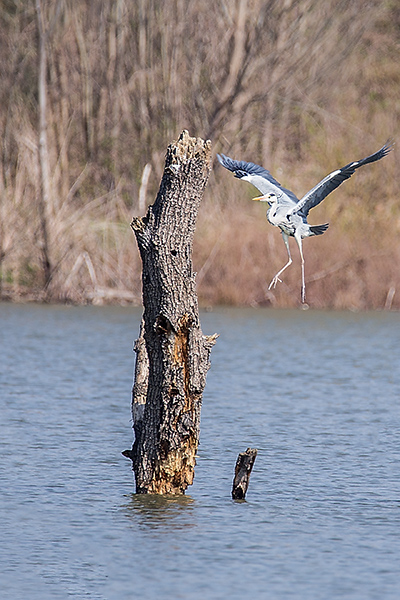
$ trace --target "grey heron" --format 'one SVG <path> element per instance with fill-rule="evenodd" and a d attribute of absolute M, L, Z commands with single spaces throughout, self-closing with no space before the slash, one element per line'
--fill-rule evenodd
<path fill-rule="evenodd" d="M 393 142 L 387 142 L 380 150 L 369 156 L 358 161 L 354 161 L 332 172 L 328 175 L 300 199 L 291 191 L 285 188 L 264 168 L 251 162 L 234 160 L 222 154 L 216 156 L 223 167 L 234 173 L 235 177 L 248 182 L 255 186 L 263 195 L 252 199 L 267 202 L 269 206 L 267 213 L 267 219 L 273 225 L 280 228 L 289 258 L 286 263 L 273 278 L 268 289 L 275 288 L 278 282 L 282 281 L 280 277 L 287 267 L 291 266 L 292 260 L 289 245 L 289 236 L 294 237 L 299 249 L 301 264 L 302 285 L 301 292 L 301 302 L 305 303 L 305 288 L 304 259 L 302 247 L 302 238 L 323 234 L 328 229 L 329 223 L 312 226 L 308 224 L 307 217 L 310 210 L 319 204 L 344 181 L 352 176 L 359 167 L 379 160 L 386 156 L 393 148 Z"/>

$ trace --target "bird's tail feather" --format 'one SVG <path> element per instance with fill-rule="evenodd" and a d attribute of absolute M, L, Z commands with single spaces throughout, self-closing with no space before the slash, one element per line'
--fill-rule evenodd
<path fill-rule="evenodd" d="M 313 226 L 310 226 L 310 229 L 312 233 L 312 235 L 320 235 L 324 233 L 328 228 L 329 227 L 329 223 L 327 223 L 325 224 Z"/>

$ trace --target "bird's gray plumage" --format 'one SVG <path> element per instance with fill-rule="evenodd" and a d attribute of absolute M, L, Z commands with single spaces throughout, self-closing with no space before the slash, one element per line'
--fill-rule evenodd
<path fill-rule="evenodd" d="M 306 237 L 324 234 L 329 224 L 310 226 L 307 221 L 308 212 L 320 203 L 345 180 L 350 178 L 359 167 L 378 161 L 387 155 L 393 149 L 393 143 L 387 142 L 380 150 L 363 159 L 349 163 L 343 167 L 334 171 L 328 175 L 308 192 L 299 200 L 293 192 L 284 187 L 264 168 L 251 162 L 234 160 L 222 154 L 217 157 L 222 166 L 234 173 L 235 177 L 248 182 L 255 186 L 264 196 L 254 199 L 268 202 L 269 206 L 267 213 L 267 218 L 270 223 L 280 228 L 288 254 L 288 261 L 272 280 L 269 289 L 276 286 L 280 275 L 292 263 L 288 240 L 290 236 L 294 237 L 299 248 L 302 266 L 302 303 L 305 299 L 304 262 L 302 247 L 302 240 Z"/>
<path fill-rule="evenodd" d="M 262 167 L 251 162 L 241 161 L 237 161 L 222 154 L 217 154 L 217 157 L 220 163 L 227 169 L 233 172 L 236 177 L 252 183 L 262 194 L 275 193 L 277 196 L 282 193 L 295 204 L 299 201 L 299 200 L 293 192 L 283 187 L 270 173 L 270 172 Z"/>
<path fill-rule="evenodd" d="M 307 193 L 303 197 L 297 204 L 293 212 L 307 216 L 310 209 L 316 206 L 321 202 L 342 183 L 353 175 L 356 169 L 367 164 L 378 161 L 387 155 L 393 149 L 393 144 L 388 141 L 380 150 L 361 160 L 352 162 L 341 168 L 331 173 L 326 177 Z"/>

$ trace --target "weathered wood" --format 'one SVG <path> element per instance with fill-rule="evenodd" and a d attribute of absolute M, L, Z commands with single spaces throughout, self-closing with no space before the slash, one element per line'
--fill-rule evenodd
<path fill-rule="evenodd" d="M 131 451 L 125 451 L 124 455 L 131 458 L 138 493 L 182 494 L 193 481 L 195 461 L 199 438 L 201 401 L 209 365 L 209 356 L 217 336 L 204 336 L 200 326 L 195 277 L 192 268 L 192 244 L 198 210 L 211 168 L 211 143 L 191 137 L 185 130 L 177 142 L 170 145 L 167 151 L 164 173 L 155 203 L 149 208 L 145 217 L 133 219 L 131 225 L 136 237 L 143 265 L 142 277 L 144 310 L 139 339 L 135 343 L 136 359 L 135 380 L 132 392 L 132 414 L 135 440 Z"/>
<path fill-rule="evenodd" d="M 249 483 L 251 473 L 257 454 L 257 449 L 248 448 L 246 451 L 239 454 L 237 460 L 235 468 L 235 474 L 232 489 L 232 499 L 245 499 Z"/>

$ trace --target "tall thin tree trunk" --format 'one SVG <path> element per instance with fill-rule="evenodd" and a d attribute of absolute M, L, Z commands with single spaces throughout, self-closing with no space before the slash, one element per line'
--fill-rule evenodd
<path fill-rule="evenodd" d="M 47 60 L 46 33 L 44 27 L 44 20 L 42 12 L 41 0 L 36 0 L 36 13 L 38 26 L 39 52 L 38 87 L 39 117 L 39 165 L 40 179 L 39 200 L 38 204 L 42 236 L 41 244 L 43 269 L 45 284 L 46 286 L 50 281 L 52 269 L 50 256 L 49 231 L 50 197 L 50 174 L 47 135 L 47 121 L 46 117 L 47 107 Z"/>
<path fill-rule="evenodd" d="M 131 225 L 136 237 L 143 264 L 143 298 L 144 310 L 140 336 L 135 345 L 136 357 L 135 381 L 132 394 L 132 414 L 134 422 L 135 441 L 131 450 L 123 453 L 132 460 L 137 493 L 182 494 L 193 481 L 195 461 L 200 429 L 200 411 L 209 363 L 209 356 L 217 336 L 204 336 L 200 326 L 195 278 L 192 268 L 192 244 L 198 210 L 211 168 L 211 144 L 200 139 L 191 138 L 185 130 L 177 142 L 170 145 L 167 151 L 164 173 L 156 200 L 143 218 L 134 218 Z"/>

